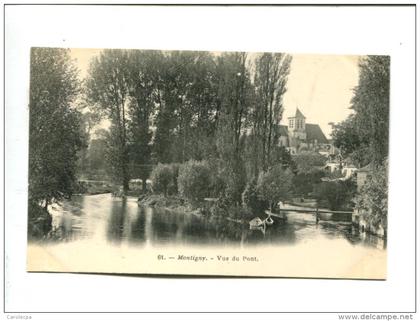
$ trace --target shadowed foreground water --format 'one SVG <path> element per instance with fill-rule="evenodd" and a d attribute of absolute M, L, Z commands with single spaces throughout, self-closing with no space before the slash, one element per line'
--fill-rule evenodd
<path fill-rule="evenodd" d="M 328 241 L 332 246 L 339 244 L 344 240 L 356 247 L 374 247 L 380 249 L 386 248 L 383 240 L 373 236 L 361 234 L 346 222 L 321 221 L 316 226 L 314 216 L 306 214 L 289 214 L 287 224 L 276 220 L 273 225 L 268 227 L 265 234 L 258 230 L 249 230 L 248 225 L 243 225 L 223 219 L 207 219 L 191 214 L 178 213 L 162 209 L 138 206 L 135 197 L 124 200 L 117 198 L 112 198 L 110 194 L 90 196 L 76 196 L 70 201 L 63 202 L 62 207 L 56 207 L 53 211 L 53 226 L 57 229 L 61 241 L 69 242 L 80 240 L 91 241 L 97 243 L 111 243 L 115 245 L 123 243 L 135 246 L 142 246 L 147 245 L 160 246 L 167 244 L 174 245 L 201 246 L 205 245 L 230 246 L 245 246 L 263 244 L 282 245 L 289 245 L 308 242 L 312 240 L 321 238 Z M 265 219 L 265 214 L 260 216 Z"/>

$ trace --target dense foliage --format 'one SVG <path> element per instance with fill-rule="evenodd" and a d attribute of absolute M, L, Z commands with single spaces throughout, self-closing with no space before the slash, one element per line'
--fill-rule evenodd
<path fill-rule="evenodd" d="M 109 161 L 112 177 L 123 186 L 124 191 L 129 190 L 129 182 L 130 178 L 129 171 L 128 127 L 128 115 L 127 104 L 130 98 L 129 93 L 130 88 L 127 80 L 127 76 L 130 70 L 129 60 L 127 51 L 122 50 L 104 50 L 99 57 L 94 58 L 90 65 L 89 71 L 89 75 L 86 81 L 86 89 L 88 101 L 95 110 L 97 114 L 110 119 L 112 124 L 108 141 L 107 158 Z"/>
<path fill-rule="evenodd" d="M 217 157 L 223 161 L 225 174 L 232 179 L 226 181 L 226 190 L 233 203 L 239 204 L 247 176 L 257 177 L 259 171 L 274 163 L 276 159 L 272 154 L 276 144 L 274 127 L 281 118 L 283 108 L 282 98 L 286 90 L 286 82 L 290 67 L 291 56 L 281 54 L 260 54 L 251 60 L 246 53 L 239 52 L 216 55 L 208 52 L 174 51 L 104 50 L 91 62 L 86 84 L 86 98 L 97 114 L 110 120 L 112 124 L 107 150 L 108 168 L 112 177 L 127 190 L 130 178 L 141 178 L 145 183 L 153 163 L 182 163 L 190 159 L 199 160 Z M 253 151 L 263 146 L 263 161 L 258 157 L 243 159 L 245 145 L 244 133 L 250 130 L 254 139 L 248 141 L 253 147 L 248 150 Z M 255 70 L 252 81 L 251 70 L 254 64 Z"/>
<path fill-rule="evenodd" d="M 28 212 L 29 220 L 28 231 L 30 236 L 37 236 L 44 235 L 51 229 L 51 218 L 47 210 L 48 205 L 64 198 L 69 198 L 77 188 L 76 175 L 79 152 L 86 146 L 86 138 L 82 123 L 82 115 L 76 108 L 76 99 L 80 89 L 80 84 L 77 77 L 77 71 L 70 58 L 69 51 L 64 49 L 46 48 L 33 48 L 31 51 L 29 113 L 30 120 L 29 133 L 29 167 Z"/>
<path fill-rule="evenodd" d="M 275 159 L 272 154 L 274 149 L 277 145 L 276 136 L 276 125 L 282 116 L 283 110 L 283 95 L 285 94 L 288 75 L 290 70 L 291 56 L 279 53 L 263 53 L 255 60 L 255 72 L 254 76 L 255 94 L 254 104 L 250 110 L 251 130 L 253 158 L 253 176 L 257 176 L 260 170 L 266 170 L 272 165 L 277 164 Z"/>
<path fill-rule="evenodd" d="M 302 152 L 296 155 L 293 155 L 293 160 L 296 164 L 297 170 L 300 173 L 307 173 L 312 171 L 315 169 L 321 169 L 326 163 L 326 157 L 316 152 Z"/>
<path fill-rule="evenodd" d="M 316 185 L 314 190 L 314 194 L 318 201 L 318 205 L 322 207 L 325 206 L 332 210 L 340 210 L 351 209 L 353 206 L 352 200 L 355 195 L 356 191 L 356 183 L 352 180 L 339 180 L 335 181 L 326 181 Z"/>
<path fill-rule="evenodd" d="M 258 189 L 258 184 L 257 179 L 252 179 L 247 185 L 242 195 L 243 203 L 246 207 L 247 207 L 256 215 L 262 213 L 269 207 L 268 202 L 263 200 L 260 195 Z"/>
<path fill-rule="evenodd" d="M 317 184 L 321 183 L 321 178 L 326 175 L 324 171 L 314 169 L 314 170 L 307 172 L 301 172 L 297 174 L 293 177 L 293 190 L 296 195 L 301 196 L 307 196 L 313 192 L 314 188 Z"/>
<path fill-rule="evenodd" d="M 278 202 L 286 200 L 290 194 L 291 189 L 292 185 L 293 173 L 288 169 L 283 169 L 282 165 L 280 164 L 272 167 L 269 171 L 265 172 L 261 172 L 258 178 L 258 192 L 260 199 L 268 202 L 271 210 L 275 208 Z"/>
<path fill-rule="evenodd" d="M 389 110 L 390 88 L 390 56 L 369 56 L 362 59 L 359 64 L 360 69 L 358 86 L 354 90 L 354 94 L 351 107 L 355 113 L 344 121 L 334 126 L 332 136 L 336 145 L 341 149 L 343 156 L 348 157 L 359 167 L 369 165 L 373 170 L 369 175 L 369 179 L 356 198 L 356 207 L 362 210 L 366 222 L 376 228 L 380 225 L 386 230 L 387 226 L 387 194 L 388 190 L 387 171 L 387 164 L 389 136 Z"/>
<path fill-rule="evenodd" d="M 153 191 L 157 193 L 161 193 L 167 196 L 171 184 L 173 184 L 174 179 L 173 175 L 174 173 L 170 164 L 164 164 L 158 163 L 160 164 L 156 165 L 151 173 L 150 180 L 151 178 L 153 189 Z"/>
<path fill-rule="evenodd" d="M 75 107 L 75 101 L 80 89 L 80 85 L 77 78 L 77 71 L 70 58 L 69 51 L 64 49 L 44 48 L 33 48 L 31 52 L 30 98 L 29 107 L 30 118 L 29 135 L 29 216 L 32 216 L 31 210 L 39 212 L 35 207 L 41 205 L 45 207 L 52 202 L 70 197 L 76 185 L 76 170 L 78 153 L 85 145 L 81 121 L 81 114 Z"/>
<path fill-rule="evenodd" d="M 385 160 L 384 164 L 376 168 L 368 177 L 367 181 L 362 188 L 361 192 L 355 199 L 355 206 L 362 214 L 363 219 L 376 228 L 382 226 L 386 231 L 387 227 L 388 201 L 388 162 Z"/>
<path fill-rule="evenodd" d="M 206 161 L 188 161 L 180 166 L 179 170 L 178 181 L 178 187 L 180 194 L 193 202 L 197 203 L 203 201 L 204 198 L 210 196 L 210 191 L 211 175 L 209 166 Z"/>
<path fill-rule="evenodd" d="M 360 60 L 359 84 L 354 90 L 354 94 L 351 107 L 355 113 L 344 121 L 334 126 L 332 135 L 335 145 L 341 149 L 345 156 L 350 156 L 356 164 L 361 167 L 373 162 L 380 165 L 388 155 L 389 108 L 390 64 L 390 57 L 386 56 L 369 56 Z"/>

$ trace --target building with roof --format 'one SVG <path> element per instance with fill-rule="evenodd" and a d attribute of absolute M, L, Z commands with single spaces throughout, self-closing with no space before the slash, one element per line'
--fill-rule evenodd
<path fill-rule="evenodd" d="M 294 116 L 288 118 L 288 126 L 284 125 L 277 125 L 277 140 L 279 145 L 287 148 L 292 155 L 304 151 L 316 151 L 327 156 L 334 153 L 334 148 L 331 142 L 326 137 L 318 124 L 314 124 L 306 123 L 306 118 L 298 108 L 297 108 Z"/>

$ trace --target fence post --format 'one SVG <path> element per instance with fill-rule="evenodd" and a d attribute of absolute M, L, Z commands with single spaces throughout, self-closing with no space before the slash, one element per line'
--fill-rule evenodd
<path fill-rule="evenodd" d="M 316 222 L 317 226 L 319 222 L 319 216 L 318 207 L 316 207 Z"/>

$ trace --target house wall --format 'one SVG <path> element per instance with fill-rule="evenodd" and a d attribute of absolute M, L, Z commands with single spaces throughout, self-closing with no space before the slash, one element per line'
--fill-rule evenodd
<path fill-rule="evenodd" d="M 289 136 L 292 137 L 296 138 L 300 140 L 306 140 L 306 132 L 304 131 L 289 131 Z"/>

